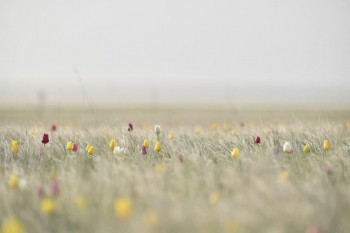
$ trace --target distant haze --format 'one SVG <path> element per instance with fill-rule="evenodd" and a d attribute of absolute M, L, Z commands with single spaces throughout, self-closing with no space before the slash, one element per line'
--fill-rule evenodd
<path fill-rule="evenodd" d="M 87 99 L 96 102 L 152 102 L 239 103 L 350 104 L 350 0 L 295 0 L 291 1 L 265 0 L 237 1 L 233 0 L 221 1 L 209 0 L 205 1 L 183 0 L 172 1 L 150 0 L 113 1 L 71 0 L 52 1 L 42 0 L 1 0 L 0 5 L 0 103 L 34 103 L 41 98 L 52 101 L 81 103 Z"/>

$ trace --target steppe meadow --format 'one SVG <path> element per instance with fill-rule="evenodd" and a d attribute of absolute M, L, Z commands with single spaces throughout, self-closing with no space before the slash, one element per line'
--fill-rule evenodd
<path fill-rule="evenodd" d="M 0 211 L 1 233 L 46 232 L 268 232 L 296 232 L 317 233 L 350 231 L 350 111 L 342 109 L 327 110 L 287 109 L 269 110 L 257 109 L 253 110 L 233 108 L 159 108 L 155 109 L 149 108 L 126 108 L 110 110 L 105 108 L 85 109 L 73 108 L 63 109 L 11 108 L 1 109 L 0 122 Z"/>

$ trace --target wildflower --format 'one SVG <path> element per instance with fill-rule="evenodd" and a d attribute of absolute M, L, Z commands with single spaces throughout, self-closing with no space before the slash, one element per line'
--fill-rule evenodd
<path fill-rule="evenodd" d="M 178 156 L 178 160 L 181 162 L 185 161 L 184 160 L 184 158 L 183 154 L 179 154 Z"/>
<path fill-rule="evenodd" d="M 66 145 L 66 149 L 69 151 L 71 151 L 73 147 L 73 142 L 69 141 L 68 141 Z"/>
<path fill-rule="evenodd" d="M 155 134 L 159 135 L 161 132 L 160 125 L 155 125 L 154 129 L 155 133 Z"/>
<path fill-rule="evenodd" d="M 21 222 L 15 218 L 6 218 L 3 222 L 1 226 L 1 228 L 0 232 L 3 233 L 23 233 L 24 231 L 24 229 Z"/>
<path fill-rule="evenodd" d="M 129 154 L 129 150 L 126 148 L 120 147 L 118 146 L 114 148 L 113 153 L 116 155 L 127 155 Z"/>
<path fill-rule="evenodd" d="M 227 228 L 228 232 L 233 233 L 237 233 L 239 230 L 240 226 L 238 222 L 236 221 L 238 220 L 232 219 L 227 223 Z"/>
<path fill-rule="evenodd" d="M 164 170 L 164 166 L 161 164 L 156 164 L 155 167 L 155 171 L 158 173 L 162 173 Z"/>
<path fill-rule="evenodd" d="M 75 200 L 75 204 L 78 209 L 82 210 L 86 209 L 86 201 L 84 197 L 80 195 L 76 196 Z"/>
<path fill-rule="evenodd" d="M 239 157 L 240 153 L 240 152 L 239 148 L 233 148 L 232 152 L 231 153 L 232 158 L 237 159 Z"/>
<path fill-rule="evenodd" d="M 209 200 L 210 204 L 215 205 L 219 200 L 220 195 L 219 194 L 218 192 L 212 192 L 210 195 Z"/>
<path fill-rule="evenodd" d="M 151 227 L 153 227 L 157 225 L 158 223 L 158 216 L 156 212 L 152 210 L 147 211 L 144 215 L 143 220 L 143 221 L 145 224 Z"/>
<path fill-rule="evenodd" d="M 218 130 L 220 126 L 216 123 L 213 123 L 211 126 L 212 129 L 214 130 Z"/>
<path fill-rule="evenodd" d="M 39 198 L 40 196 L 40 198 L 44 196 L 45 192 L 44 188 L 41 186 L 40 185 L 37 189 L 37 194 Z"/>
<path fill-rule="evenodd" d="M 171 132 L 169 134 L 169 139 L 172 140 L 174 139 L 174 134 L 175 133 Z"/>
<path fill-rule="evenodd" d="M 52 124 L 51 127 L 51 131 L 56 131 L 57 130 L 57 126 L 54 124 Z"/>
<path fill-rule="evenodd" d="M 324 139 L 323 147 L 325 151 L 328 151 L 331 147 L 329 142 L 330 141 L 326 139 L 325 141 Z"/>
<path fill-rule="evenodd" d="M 147 139 L 144 139 L 143 145 L 146 147 L 147 150 L 149 147 L 149 143 Z"/>
<path fill-rule="evenodd" d="M 45 133 L 44 133 L 41 141 L 43 144 L 47 144 L 49 141 L 49 135 Z"/>
<path fill-rule="evenodd" d="M 57 180 L 53 180 L 51 184 L 51 192 L 53 196 L 58 196 L 60 192 L 60 185 L 58 181 Z"/>
<path fill-rule="evenodd" d="M 18 141 L 14 140 L 12 140 L 11 143 L 11 149 L 14 155 L 16 155 L 17 154 L 19 149 L 18 148 Z"/>
<path fill-rule="evenodd" d="M 114 203 L 114 207 L 115 213 L 116 214 L 118 218 L 122 219 L 126 219 L 130 217 L 131 217 L 132 213 L 132 204 L 130 199 L 129 198 L 121 197 L 122 198 L 117 198 Z"/>
<path fill-rule="evenodd" d="M 161 145 L 159 141 L 157 141 L 155 145 L 155 151 L 159 153 L 161 149 Z"/>
<path fill-rule="evenodd" d="M 86 149 L 86 152 L 88 152 L 91 146 L 92 145 L 88 144 L 85 149 Z"/>
<path fill-rule="evenodd" d="M 321 229 L 319 229 L 321 228 L 315 225 L 311 225 L 313 226 L 309 226 L 306 231 L 306 233 L 322 233 Z"/>
<path fill-rule="evenodd" d="M 112 138 L 109 143 L 109 147 L 110 151 L 113 151 L 116 145 L 116 139 L 114 138 Z"/>
<path fill-rule="evenodd" d="M 25 178 L 21 178 L 18 183 L 18 186 L 21 191 L 22 189 L 22 191 L 27 189 L 28 185 L 28 183 L 26 179 Z"/>
<path fill-rule="evenodd" d="M 283 152 L 291 154 L 293 151 L 293 149 L 290 143 L 291 142 L 285 142 L 283 146 Z"/>
<path fill-rule="evenodd" d="M 332 174 L 332 168 L 330 166 L 326 165 L 323 169 L 328 175 Z"/>
<path fill-rule="evenodd" d="M 143 155 L 147 155 L 147 153 L 146 146 L 144 145 L 142 145 L 141 150 L 141 154 Z"/>
<path fill-rule="evenodd" d="M 237 134 L 235 130 L 233 128 L 230 133 L 232 136 L 236 136 Z"/>
<path fill-rule="evenodd" d="M 225 123 L 223 125 L 223 130 L 226 131 L 229 129 L 228 125 L 229 124 Z"/>
<path fill-rule="evenodd" d="M 92 156 L 94 153 L 94 146 L 90 146 L 88 149 L 88 151 L 87 151 L 89 156 Z"/>
<path fill-rule="evenodd" d="M 78 144 L 74 143 L 73 142 L 72 150 L 73 152 L 77 152 L 78 148 Z"/>
<path fill-rule="evenodd" d="M 132 123 L 129 123 L 128 126 L 128 130 L 129 132 L 133 131 L 133 127 Z"/>
<path fill-rule="evenodd" d="M 259 144 L 261 142 L 261 138 L 258 136 L 256 136 L 255 141 L 254 140 L 255 144 Z"/>
<path fill-rule="evenodd" d="M 309 145 L 308 144 L 305 144 L 304 148 L 303 146 L 303 152 L 305 153 L 309 153 L 310 151 Z"/>
<path fill-rule="evenodd" d="M 195 128 L 195 133 L 196 135 L 200 135 L 202 133 L 202 129 L 200 127 L 196 127 L 198 128 Z"/>
<path fill-rule="evenodd" d="M 56 206 L 54 200 L 51 198 L 45 198 L 41 200 L 41 202 L 40 207 L 43 214 L 49 215 L 54 214 L 55 210 L 56 210 Z"/>
<path fill-rule="evenodd" d="M 13 189 L 16 189 L 18 186 L 18 178 L 16 174 L 12 174 L 9 176 L 8 183 L 9 187 Z"/>
<path fill-rule="evenodd" d="M 279 181 L 284 182 L 288 180 L 289 176 L 289 172 L 287 171 L 282 171 L 279 175 L 278 177 Z"/>

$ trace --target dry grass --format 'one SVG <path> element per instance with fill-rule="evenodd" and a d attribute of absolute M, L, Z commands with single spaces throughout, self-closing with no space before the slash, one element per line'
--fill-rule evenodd
<path fill-rule="evenodd" d="M 20 220 L 26 232 L 304 232 L 311 226 L 317 226 L 324 232 L 350 232 L 350 226 L 350 144 L 350 129 L 343 124 L 350 119 L 348 113 L 318 112 L 314 118 L 308 113 L 291 114 L 285 113 L 283 118 L 276 114 L 254 115 L 250 112 L 215 111 L 210 113 L 203 111 L 196 114 L 195 110 L 157 114 L 133 111 L 120 115 L 112 112 L 100 114 L 78 113 L 73 117 L 71 113 L 57 115 L 48 113 L 35 117 L 37 113 L 16 114 L 9 112 L 1 118 L 0 139 L 0 220 L 10 217 Z M 50 187 L 54 170 L 60 185 L 60 194 L 52 198 L 57 206 L 53 215 L 46 215 L 39 210 L 42 197 L 37 194 L 38 187 L 43 187 L 47 196 L 51 196 Z M 114 200 L 119 197 L 128 197 L 132 203 L 132 215 L 125 219 L 117 218 L 114 209 Z M 118 145 L 129 148 L 130 155 L 115 156 L 108 148 L 109 139 L 116 137 Z M 151 125 L 162 122 L 162 131 L 160 138 L 162 149 L 158 155 L 153 149 L 156 139 Z M 8 181 L 10 174 L 16 174 L 19 180 L 25 179 L 28 184 L 26 188 L 9 188 Z M 79 143 L 78 153 L 68 153 L 65 147 L 68 139 Z M 282 153 L 282 146 L 285 141 L 291 141 L 295 152 L 290 155 Z M 147 156 L 141 156 L 140 149 L 145 137 L 151 142 Z M 10 140 L 19 140 L 19 153 L 14 157 L 11 151 Z M 45 146 L 40 143 L 43 132 L 49 132 L 51 141 Z M 84 149 L 87 144 L 95 145 L 95 154 L 90 158 Z M 233 147 L 241 148 L 239 159 L 231 159 L 230 154 Z M 322 150 L 322 143 L 328 137 L 332 147 L 327 153 Z M 57 132 L 50 132 L 48 122 L 59 121 Z M 75 203 L 78 196 L 85 200 L 87 208 L 80 208 Z M 128 120 L 135 122 L 135 130 L 130 133 L 126 131 Z M 310 145 L 311 153 L 306 154 L 301 150 L 306 142 Z M 212 130 L 209 122 L 215 121 L 221 126 L 218 130 Z M 254 145 L 254 135 L 261 135 L 262 144 Z M 193 132 L 197 126 L 202 126 L 202 133 L 198 135 Z M 167 134 L 172 131 L 176 137 L 169 141 Z M 184 154 L 184 162 L 178 160 L 178 154 Z M 160 163 L 164 169 L 157 172 L 155 168 Z M 227 131 L 222 128 L 224 121 L 229 125 Z M 232 135 L 232 129 L 236 130 L 236 135 Z"/>

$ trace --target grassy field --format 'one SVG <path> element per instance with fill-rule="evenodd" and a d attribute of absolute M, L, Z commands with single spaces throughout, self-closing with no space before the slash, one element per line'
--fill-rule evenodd
<path fill-rule="evenodd" d="M 281 232 L 350 232 L 350 111 L 342 109 L 331 110 L 259 109 L 255 110 L 232 108 L 207 109 L 203 108 L 160 108 L 138 108 L 107 109 L 103 108 L 80 109 L 0 108 L 0 215 L 1 233 L 38 232 Z M 128 149 L 128 153 L 114 153 L 109 147 L 109 141 L 115 137 L 117 146 Z M 159 153 L 155 151 L 157 136 L 154 131 L 154 124 L 161 124 L 159 139 L 161 149 Z M 293 146 L 293 154 L 283 153 L 283 145 L 287 140 Z M 66 145 L 70 141 L 79 145 L 76 152 L 67 150 Z M 150 143 L 146 155 L 142 155 L 140 151 L 145 139 Z M 323 141 L 329 139 L 331 147 L 327 152 L 323 148 Z M 240 152 L 236 159 L 231 156 L 232 148 L 239 148 Z M 44 133 L 49 134 L 49 142 L 44 145 L 41 141 Z M 90 156 L 86 150 L 87 145 L 92 145 L 95 151 Z M 11 144 L 12 140 L 18 141 L 18 153 Z M 310 153 L 303 153 L 304 144 L 309 144 Z M 133 123 L 133 131 L 128 132 L 128 123 Z M 50 127 L 53 123 L 57 125 L 56 131 L 51 131 Z M 254 142 L 256 136 L 261 136 L 261 143 Z"/>

